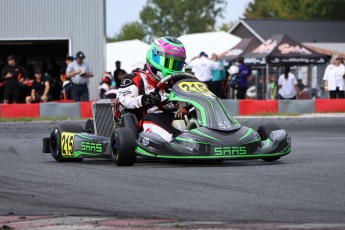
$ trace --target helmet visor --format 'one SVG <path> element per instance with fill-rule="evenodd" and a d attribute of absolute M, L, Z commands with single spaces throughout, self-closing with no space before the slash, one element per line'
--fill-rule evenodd
<path fill-rule="evenodd" d="M 152 56 L 153 62 L 157 63 L 160 66 L 172 71 L 182 71 L 184 64 L 184 58 L 182 58 L 172 55 L 166 54 L 162 52 L 158 51 L 156 51 L 158 55 L 154 55 Z"/>
<path fill-rule="evenodd" d="M 182 70 L 184 65 L 184 61 L 180 60 L 178 60 L 171 58 L 165 57 L 164 60 L 164 67 L 170 70 L 175 71 L 180 71 Z"/>

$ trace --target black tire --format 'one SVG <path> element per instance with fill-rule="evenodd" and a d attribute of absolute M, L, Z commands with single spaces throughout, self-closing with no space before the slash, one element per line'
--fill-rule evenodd
<path fill-rule="evenodd" d="M 136 157 L 135 150 L 137 145 L 135 139 L 135 135 L 131 129 L 129 128 L 123 127 L 119 127 L 121 128 L 116 129 L 113 135 L 111 140 L 112 146 L 112 152 L 111 156 L 114 163 L 119 166 L 133 166 L 136 161 L 137 155 Z"/>
<path fill-rule="evenodd" d="M 281 128 L 277 125 L 273 123 L 268 123 L 260 126 L 259 127 L 257 131 L 259 134 L 262 140 L 267 140 L 269 137 L 271 132 L 276 130 L 280 130 Z M 268 162 L 272 162 L 277 160 L 281 158 L 280 156 L 277 156 L 273 157 L 266 157 L 261 159 L 265 161 Z"/>
<path fill-rule="evenodd" d="M 64 132 L 71 132 L 73 133 L 84 132 L 84 130 L 82 126 L 77 124 L 62 124 L 57 127 L 53 128 L 53 129 L 50 136 L 50 151 L 53 158 L 58 162 L 79 162 L 83 160 L 83 158 L 63 158 L 62 156 L 61 143 L 61 133 Z"/>
<path fill-rule="evenodd" d="M 95 132 L 94 123 L 93 119 L 88 119 L 86 122 L 85 128 L 85 132 L 88 133 L 94 134 Z"/>

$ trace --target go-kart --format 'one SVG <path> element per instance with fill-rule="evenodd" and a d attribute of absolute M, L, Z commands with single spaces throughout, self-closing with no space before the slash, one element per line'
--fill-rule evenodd
<path fill-rule="evenodd" d="M 166 112 L 173 112 L 177 115 L 172 125 L 182 131 L 169 143 L 157 134 L 143 131 L 138 128 L 138 122 L 135 115 L 126 111 L 116 99 L 103 99 L 96 101 L 92 104 L 93 119 L 87 120 L 85 127 L 74 124 L 62 124 L 52 130 L 50 137 L 43 138 L 43 152 L 50 152 L 56 161 L 80 161 L 84 158 L 95 157 L 111 158 L 117 166 L 133 166 L 138 156 L 158 159 L 196 161 L 216 161 L 242 159 L 261 159 L 265 161 L 275 161 L 291 152 L 291 140 L 286 131 L 273 124 L 263 124 L 256 130 L 243 126 L 231 116 L 220 100 L 210 91 L 205 84 L 196 79 L 193 75 L 185 73 L 178 73 L 167 77 L 161 80 L 156 87 L 156 92 L 163 88 L 168 89 L 168 99 L 160 104 L 159 108 Z"/>

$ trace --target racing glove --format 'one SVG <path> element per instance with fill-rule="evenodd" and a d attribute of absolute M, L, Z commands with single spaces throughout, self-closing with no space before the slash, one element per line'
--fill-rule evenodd
<path fill-rule="evenodd" d="M 158 93 L 152 92 L 151 93 L 143 95 L 141 101 L 143 106 L 154 106 L 158 105 L 161 101 L 161 97 Z"/>

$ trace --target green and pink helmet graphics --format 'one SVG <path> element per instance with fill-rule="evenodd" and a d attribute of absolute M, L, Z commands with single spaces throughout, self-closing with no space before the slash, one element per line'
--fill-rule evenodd
<path fill-rule="evenodd" d="M 148 64 L 147 67 L 149 72 L 155 76 L 156 80 L 160 80 L 162 76 L 153 69 L 160 71 L 163 77 L 180 72 L 182 72 L 185 62 L 186 56 L 186 52 L 184 46 L 178 39 L 172 37 L 164 36 L 166 37 L 161 37 L 157 39 L 152 43 L 148 52 L 146 56 Z"/>

